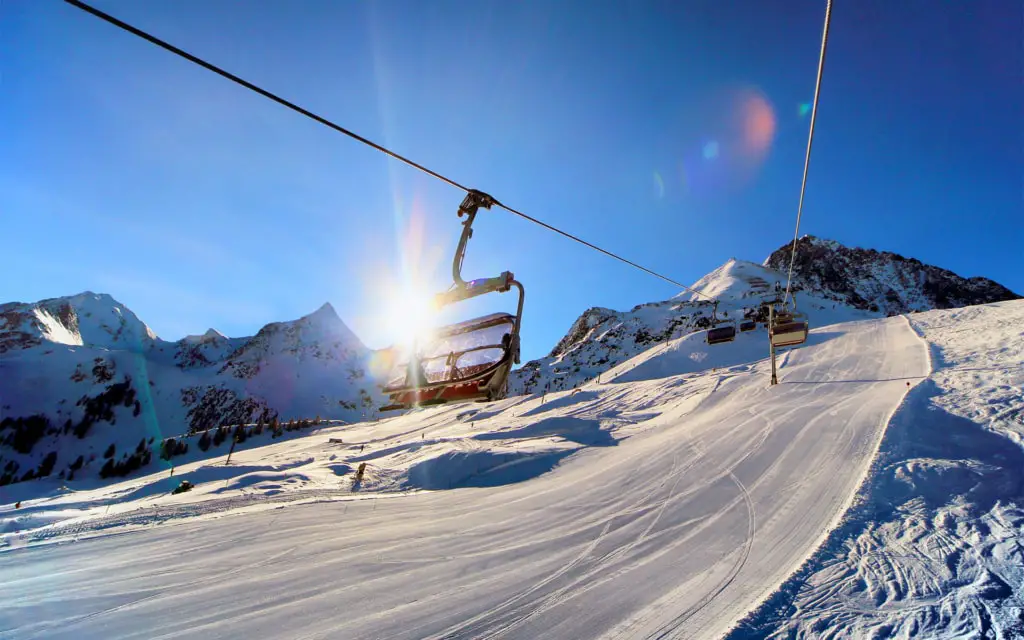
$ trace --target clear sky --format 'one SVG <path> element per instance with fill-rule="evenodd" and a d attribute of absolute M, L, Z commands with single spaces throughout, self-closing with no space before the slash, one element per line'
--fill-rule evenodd
<path fill-rule="evenodd" d="M 317 1 L 95 0 L 96 6 L 509 204 L 689 284 L 731 257 L 759 261 L 792 237 L 825 2 L 615 1 Z M 408 276 L 429 290 L 446 288 L 459 225 L 455 212 L 461 193 L 56 0 L 10 0 L 0 4 L 0 200 L 6 265 L 0 299 L 28 301 L 91 290 L 113 294 L 167 340 L 214 327 L 229 335 L 250 335 L 266 322 L 297 318 L 329 301 L 369 347 L 385 347 L 396 330 L 387 312 Z M 835 5 L 802 232 L 918 258 L 967 276 L 984 274 L 1024 294 L 1024 63 L 1021 4 L 1015 0 L 963 2 L 860 0 Z M 525 284 L 524 357 L 546 354 L 579 314 L 591 305 L 623 309 L 673 296 L 677 289 L 499 210 L 479 215 L 464 274 L 478 278 L 511 269 Z M 481 302 L 466 313 L 493 310 Z M 513 303 L 495 295 L 497 309 Z"/>

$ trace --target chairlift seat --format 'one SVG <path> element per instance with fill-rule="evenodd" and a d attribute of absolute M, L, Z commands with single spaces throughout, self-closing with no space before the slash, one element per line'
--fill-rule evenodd
<path fill-rule="evenodd" d="M 418 359 L 402 358 L 394 367 L 383 390 L 392 399 L 386 410 L 434 404 L 496 398 L 502 392 L 515 357 L 515 328 L 517 317 L 507 313 L 496 313 L 441 328 L 432 333 L 417 351 Z M 421 372 L 415 370 L 418 362 Z"/>
<path fill-rule="evenodd" d="M 745 332 L 752 331 L 756 329 L 756 321 L 743 321 L 739 327 L 741 332 Z"/>
<path fill-rule="evenodd" d="M 771 342 L 776 347 L 794 346 L 806 342 L 809 331 L 809 326 L 807 321 L 794 321 L 792 322 L 778 324 L 771 330 Z"/>
<path fill-rule="evenodd" d="M 712 328 L 707 331 L 707 343 L 710 345 L 734 341 L 736 334 L 736 326 L 731 324 Z"/>

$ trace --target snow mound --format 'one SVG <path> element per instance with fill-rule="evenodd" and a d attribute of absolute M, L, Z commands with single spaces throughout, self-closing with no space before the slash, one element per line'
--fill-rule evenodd
<path fill-rule="evenodd" d="M 572 451 L 535 452 L 525 451 L 499 451 L 482 450 L 473 452 L 451 451 L 413 465 L 409 470 L 405 486 L 409 488 L 434 489 L 450 489 L 462 487 L 491 487 L 522 482 L 550 471 Z"/>

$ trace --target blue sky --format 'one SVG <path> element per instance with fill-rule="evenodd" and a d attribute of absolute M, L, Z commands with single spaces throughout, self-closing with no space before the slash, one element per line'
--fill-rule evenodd
<path fill-rule="evenodd" d="M 687 283 L 733 257 L 759 261 L 792 237 L 808 120 L 800 108 L 813 94 L 824 2 L 483 2 L 151 1 L 97 0 L 94 5 L 524 211 Z M 8 276 L 0 285 L 0 299 L 27 301 L 90 290 L 111 293 L 168 340 L 214 327 L 230 335 L 250 335 L 266 322 L 300 317 L 329 301 L 370 347 L 386 346 L 395 328 L 387 319 L 398 284 L 411 272 L 429 290 L 449 285 L 450 257 L 459 233 L 459 192 L 57 1 L 3 2 L 0 192 Z M 1009 0 L 962 3 L 870 0 L 835 7 L 802 232 L 918 258 L 967 276 L 985 275 L 1023 293 L 1024 189 L 1024 92 L 1018 4 Z M 593 305 L 624 309 L 677 294 L 673 287 L 498 210 L 479 215 L 464 272 L 476 278 L 511 269 L 525 284 L 524 357 L 546 354 L 580 312 Z M 481 300 L 466 313 L 491 311 Z M 500 309 L 513 303 L 492 295 Z"/>

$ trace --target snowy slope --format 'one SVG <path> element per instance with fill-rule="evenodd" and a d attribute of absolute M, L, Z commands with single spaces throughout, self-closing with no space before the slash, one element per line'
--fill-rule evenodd
<path fill-rule="evenodd" d="M 720 299 L 719 316 L 727 320 L 751 316 L 763 299 L 771 297 L 777 282 L 785 287 L 791 254 L 791 242 L 772 253 L 763 265 L 732 259 L 691 286 L 704 297 L 685 291 L 670 300 L 640 305 L 628 312 L 593 307 L 582 314 L 548 356 L 526 363 L 510 377 L 509 394 L 532 393 L 573 388 L 597 377 L 600 373 L 657 344 L 709 327 L 711 311 L 707 298 Z M 794 272 L 794 296 L 798 310 L 806 312 L 812 326 L 821 327 L 852 320 L 1015 299 L 1019 296 L 987 278 L 963 278 L 951 272 L 888 252 L 846 247 L 837 242 L 807 235 L 799 239 Z"/>
<path fill-rule="evenodd" d="M 1018 301 L 912 315 L 913 326 L 930 345 L 932 373 L 927 381 L 912 391 L 895 416 L 859 502 L 823 548 L 759 610 L 746 620 L 730 638 L 780 638 L 820 636 L 827 628 L 829 637 L 1021 638 L 1024 634 L 1024 451 L 1024 302 Z"/>
<path fill-rule="evenodd" d="M 712 308 L 709 298 L 721 300 L 717 312 L 720 319 L 731 320 L 755 316 L 762 300 L 773 298 L 776 283 L 785 283 L 785 274 L 750 262 L 731 259 L 725 264 L 696 282 L 691 288 L 705 296 L 686 291 L 669 300 L 640 305 L 626 313 L 595 307 L 583 313 L 547 357 L 526 363 L 510 376 L 509 393 L 513 395 L 574 388 L 651 347 L 711 326 Z M 826 326 L 834 323 L 882 316 L 877 312 L 857 309 L 815 292 L 799 292 L 795 296 L 798 309 L 808 314 L 812 326 Z M 764 333 L 764 325 L 759 325 L 758 332 Z"/>
<path fill-rule="evenodd" d="M 133 456 L 142 466 L 152 461 L 154 448 L 164 438 L 220 425 L 297 418 L 362 419 L 365 409 L 381 401 L 367 372 L 370 353 L 328 305 L 296 321 L 269 324 L 252 338 L 227 338 L 215 330 L 173 342 L 161 340 L 126 307 L 106 294 L 87 293 L 32 303 L 8 303 L 0 308 L 0 485 L 45 474 L 81 477 L 94 476 L 105 462 L 103 455 L 114 444 L 114 461 L 127 464 Z"/>
<path fill-rule="evenodd" d="M 768 388 L 763 333 L 747 334 L 731 344 L 711 348 L 691 335 L 626 361 L 579 390 L 512 398 L 488 405 L 435 407 L 388 420 L 356 424 L 238 453 L 228 467 L 204 462 L 90 491 L 53 490 L 48 496 L 0 506 L 4 523 L 0 615 L 8 635 L 21 638 L 197 636 L 395 638 L 718 637 L 803 563 L 842 515 L 867 471 L 885 425 L 912 383 L 928 373 L 928 351 L 903 317 L 840 324 L 815 331 L 807 346 L 783 355 L 782 384 Z M 167 491 L 181 477 L 198 482 L 194 491 L 172 496 Z M 368 464 L 363 481 L 354 481 L 354 469 Z"/>

